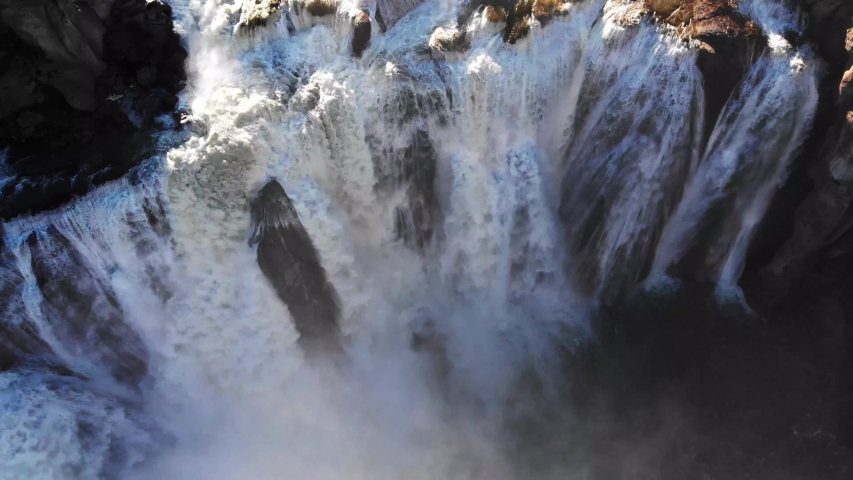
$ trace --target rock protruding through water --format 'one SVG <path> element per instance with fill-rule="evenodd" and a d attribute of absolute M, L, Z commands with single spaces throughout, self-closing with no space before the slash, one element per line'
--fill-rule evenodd
<path fill-rule="evenodd" d="M 249 242 L 257 247 L 257 262 L 263 273 L 270 282 L 281 300 L 287 305 L 300 336 L 299 343 L 308 355 L 322 353 L 341 353 L 341 334 L 339 326 L 340 302 L 334 287 L 329 281 L 316 249 L 309 235 L 301 223 L 289 197 L 278 181 L 272 180 L 261 189 L 252 205 L 253 232 Z"/>

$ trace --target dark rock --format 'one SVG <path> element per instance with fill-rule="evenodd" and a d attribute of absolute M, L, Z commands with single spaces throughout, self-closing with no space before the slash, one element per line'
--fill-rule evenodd
<path fill-rule="evenodd" d="M 514 44 L 519 40 L 527 36 L 529 32 L 534 19 L 544 26 L 555 16 L 560 15 L 564 4 L 573 0 L 469 0 L 463 4 L 457 19 L 458 25 L 464 25 L 476 11 L 482 8 L 484 14 L 488 21 L 495 23 L 506 23 L 503 32 L 503 40 L 508 43 Z"/>
<path fill-rule="evenodd" d="M 423 0 L 379 0 L 376 5 L 376 17 L 382 31 L 384 32 L 393 27 L 400 19 L 423 3 Z"/>
<path fill-rule="evenodd" d="M 847 31 L 851 26 L 851 17 L 853 17 L 853 3 L 846 0 L 797 0 L 802 9 L 809 17 L 809 21 L 806 33 L 811 40 L 817 43 L 821 56 L 826 59 L 831 69 L 845 69 L 849 61 L 845 43 Z"/>
<path fill-rule="evenodd" d="M 435 184 L 436 174 L 437 155 L 427 132 L 419 129 L 413 136 L 409 146 L 403 151 L 399 160 L 398 183 L 406 186 L 407 204 L 397 208 L 395 219 L 395 233 L 406 245 L 421 250 L 425 249 L 431 241 L 438 213 L 438 201 Z"/>
<path fill-rule="evenodd" d="M 754 265 L 742 281 L 749 298 L 757 307 L 769 312 L 791 298 L 799 298 L 802 302 L 820 293 L 813 290 L 814 285 L 822 285 L 822 291 L 837 282 L 847 281 L 836 273 L 829 275 L 825 264 L 845 265 L 838 260 L 844 257 L 845 247 L 841 244 L 853 223 L 850 189 L 853 185 L 853 112 L 848 112 L 849 101 L 844 95 L 848 87 L 844 80 L 852 59 L 853 37 L 847 32 L 853 25 L 853 3 L 830 0 L 801 0 L 801 5 L 810 18 L 807 35 L 818 47 L 818 51 L 825 61 L 827 74 L 824 78 L 821 89 L 821 102 L 812 136 L 807 142 L 798 161 L 801 166 L 789 181 L 789 185 L 801 182 L 799 200 L 787 216 L 793 219 L 786 235 L 769 254 L 763 254 L 766 259 L 763 263 L 753 259 Z M 770 230 L 786 218 L 771 211 L 761 227 L 765 231 Z M 777 210 L 784 199 L 778 199 L 773 203 Z"/>
<path fill-rule="evenodd" d="M 353 18 L 353 34 L 351 43 L 352 55 L 357 58 L 360 58 L 362 54 L 369 44 L 371 36 L 371 22 L 369 12 L 365 10 L 363 10 Z"/>
<path fill-rule="evenodd" d="M 97 14 L 85 5 L 79 6 L 68 0 L 1 0 L 0 5 L 0 19 L 22 40 L 43 53 L 41 67 L 48 71 L 49 82 L 63 93 L 67 102 L 75 109 L 88 110 L 97 104 L 93 89 L 95 79 L 107 68 L 102 59 L 104 26 Z"/>
<path fill-rule="evenodd" d="M 240 19 L 236 27 L 237 32 L 243 34 L 250 32 L 259 27 L 264 26 L 280 18 L 283 4 L 280 0 L 248 0 L 243 2 L 241 9 L 241 14 Z"/>
<path fill-rule="evenodd" d="M 42 312 L 54 333 L 68 349 L 79 349 L 79 353 L 87 356 L 96 362 L 100 367 L 108 369 L 117 380 L 134 384 L 147 373 L 147 352 L 141 339 L 124 321 L 124 315 L 112 290 L 92 273 L 92 268 L 70 242 L 55 227 L 51 226 L 45 231 L 32 233 L 27 240 L 32 254 L 32 270 L 43 297 Z"/>
<path fill-rule="evenodd" d="M 5 54 L 0 55 L 0 146 L 7 147 L 9 173 L 20 186 L 0 199 L 0 215 L 5 218 L 56 207 L 106 180 L 120 177 L 146 156 L 149 143 L 139 139 L 148 137 L 157 126 L 154 118 L 173 111 L 177 103 L 176 95 L 186 79 L 184 64 L 187 54 L 173 28 L 170 7 L 161 1 L 131 0 L 0 0 L 0 44 Z M 134 125 L 126 111 L 135 111 L 142 120 L 141 125 Z"/>
<path fill-rule="evenodd" d="M 149 66 L 141 68 L 136 71 L 136 80 L 139 85 L 145 87 L 151 87 L 157 82 L 158 76 L 156 67 Z"/>
<path fill-rule="evenodd" d="M 438 27 L 433 33 L 430 38 L 428 46 L 433 58 L 444 58 L 448 52 L 461 52 L 466 50 L 470 47 L 470 43 L 467 37 L 465 30 L 461 31 L 452 28 Z"/>
<path fill-rule="evenodd" d="M 296 328 L 300 335 L 299 343 L 308 355 L 328 353 L 342 354 L 341 334 L 338 324 L 340 313 L 339 300 L 333 285 L 329 282 L 317 252 L 310 237 L 303 227 L 289 198 L 280 184 L 275 180 L 271 180 L 260 191 L 252 204 L 253 232 L 249 243 L 257 246 L 257 260 L 262 272 L 270 282 L 281 300 L 287 305 Z"/>
<path fill-rule="evenodd" d="M 315 17 L 322 17 L 335 14 L 337 10 L 337 3 L 333 0 L 304 0 L 304 9 L 310 14 Z"/>

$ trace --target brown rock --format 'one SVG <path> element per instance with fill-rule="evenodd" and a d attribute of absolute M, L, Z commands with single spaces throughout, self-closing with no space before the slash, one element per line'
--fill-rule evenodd
<path fill-rule="evenodd" d="M 664 18 L 666 18 L 673 14 L 682 4 L 682 0 L 644 0 L 644 6 L 649 10 L 659 15 Z"/>
<path fill-rule="evenodd" d="M 531 14 L 538 19 L 547 19 L 556 15 L 563 5 L 562 0 L 534 0 L 531 10 Z"/>
<path fill-rule="evenodd" d="M 428 46 L 434 55 L 442 56 L 448 52 L 459 52 L 467 49 L 469 46 L 465 33 L 451 28 L 437 27 L 430 38 Z"/>
<path fill-rule="evenodd" d="M 312 15 L 316 17 L 321 17 L 335 14 L 337 10 L 337 3 L 333 0 L 307 0 L 305 3 L 305 9 Z"/>
<path fill-rule="evenodd" d="M 275 21 L 280 17 L 282 8 L 282 0 L 246 0 L 242 3 L 240 19 L 235 29 L 236 32 L 244 34 Z"/>
<path fill-rule="evenodd" d="M 11 179 L 0 193 L 0 218 L 11 218 L 28 211 L 35 213 L 55 208 L 93 187 L 123 175 L 147 155 L 148 139 L 154 128 L 152 118 L 174 111 L 177 98 L 174 94 L 182 88 L 185 79 L 184 62 L 187 55 L 172 24 L 170 6 L 159 0 L 0 0 L 0 109 L 0 145 L 8 148 L 6 162 Z M 119 104 L 107 98 L 117 94 L 144 119 L 135 126 Z"/>
<path fill-rule="evenodd" d="M 839 87 L 839 103 L 842 108 L 853 108 L 853 68 L 851 68 L 845 72 Z"/>
<path fill-rule="evenodd" d="M 711 127 L 734 89 L 743 77 L 748 67 L 762 50 L 765 40 L 760 29 L 750 20 L 738 12 L 731 0 L 645 0 L 644 5 L 647 11 L 677 28 L 678 33 L 681 37 L 697 40 L 699 47 L 699 55 L 697 64 L 705 79 L 706 91 L 706 126 Z"/>
<path fill-rule="evenodd" d="M 503 7 L 487 5 L 484 10 L 484 15 L 487 20 L 491 22 L 496 23 L 505 22 L 507 17 L 506 11 Z"/>
<path fill-rule="evenodd" d="M 853 28 L 849 28 L 851 29 L 848 29 L 847 34 L 845 45 L 845 49 L 852 55 L 853 55 Z"/>
<path fill-rule="evenodd" d="M 504 41 L 510 44 L 514 44 L 519 40 L 525 37 L 529 34 L 531 23 L 530 16 L 523 16 L 523 17 L 516 19 L 510 24 L 506 28 L 504 37 Z"/>

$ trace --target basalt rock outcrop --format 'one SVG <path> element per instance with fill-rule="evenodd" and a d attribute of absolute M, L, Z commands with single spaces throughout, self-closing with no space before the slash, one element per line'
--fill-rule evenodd
<path fill-rule="evenodd" d="M 101 371 L 128 385 L 135 385 L 147 372 L 147 352 L 139 336 L 126 322 L 124 313 L 110 286 L 92 272 L 92 267 L 85 258 L 58 229 L 51 225 L 44 229 L 32 232 L 20 247 L 27 249 L 32 276 L 29 280 L 13 268 L 15 260 L 7 249 L 0 254 L 0 310 L 8 320 L 0 325 L 0 371 L 17 366 L 45 367 L 63 375 L 73 375 L 71 368 L 78 369 L 77 374 L 87 374 Z M 62 352 L 84 361 L 76 365 L 67 365 Z M 33 280 L 38 289 L 37 296 L 27 292 Z M 62 342 L 64 352 L 54 351 L 55 341 Z"/>
<path fill-rule="evenodd" d="M 545 25 L 554 17 L 564 13 L 566 5 L 576 2 L 578 0 L 473 0 L 464 4 L 457 21 L 461 26 L 470 20 L 473 14 L 481 10 L 485 19 L 489 22 L 503 25 L 502 34 L 503 39 L 506 43 L 513 44 L 528 35 L 533 24 Z"/>
<path fill-rule="evenodd" d="M 5 149 L 5 176 L 0 197 L 0 217 L 7 219 L 25 213 L 52 209 L 104 182 L 121 176 L 144 158 L 153 130 L 170 126 L 178 100 L 176 93 L 182 89 L 185 78 L 184 63 L 187 53 L 173 27 L 171 6 L 158 0 L 0 0 L 0 149 Z"/>
<path fill-rule="evenodd" d="M 824 320 L 814 321 L 813 335 L 842 336 L 833 341 L 853 353 L 853 337 L 850 333 L 853 317 L 853 304 L 846 293 L 853 285 L 853 190 L 853 102 L 849 97 L 849 80 L 853 75 L 853 3 L 838 1 L 802 0 L 800 5 L 809 18 L 807 34 L 824 60 L 827 73 L 822 84 L 821 103 L 813 132 L 786 187 L 782 189 L 764 223 L 764 239 L 770 236 L 769 231 L 782 239 L 774 250 L 759 242 L 753 246 L 752 261 L 742 283 L 755 307 L 771 315 L 780 315 L 795 323 L 794 317 L 820 312 L 826 313 Z"/>
<path fill-rule="evenodd" d="M 436 224 L 436 218 L 438 214 L 438 201 L 436 193 L 436 154 L 428 134 L 422 130 L 418 130 L 413 135 L 408 147 L 398 154 L 400 156 L 396 182 L 401 185 L 406 185 L 406 203 L 395 210 L 395 233 L 406 245 L 419 250 L 425 249 L 431 241 Z"/>
<path fill-rule="evenodd" d="M 736 3 L 729 0 L 642 0 L 645 10 L 667 24 L 674 26 L 678 35 L 685 39 L 692 39 L 699 42 L 699 53 L 697 64 L 705 79 L 706 120 L 705 124 L 709 134 L 718 115 L 735 88 L 743 78 L 750 65 L 757 59 L 767 44 L 760 29 L 754 22 L 738 12 Z"/>
<path fill-rule="evenodd" d="M 256 245 L 257 261 L 262 272 L 270 282 L 279 297 L 288 307 L 296 329 L 300 335 L 299 343 L 307 355 L 327 353 L 338 354 L 342 352 L 339 324 L 340 311 L 338 295 L 333 286 L 328 280 L 318 254 L 309 235 L 301 223 L 290 199 L 281 185 L 275 180 L 271 180 L 260 191 L 252 204 L 253 233 L 249 244 Z"/>
<path fill-rule="evenodd" d="M 242 4 L 240 19 L 234 30 L 238 33 L 244 34 L 277 21 L 281 16 L 282 10 L 286 3 L 279 0 L 246 0 Z"/>
<path fill-rule="evenodd" d="M 137 383 L 147 372 L 147 352 L 141 339 L 131 327 L 125 323 L 124 314 L 111 288 L 91 273 L 91 267 L 65 236 L 51 225 L 46 231 L 32 233 L 26 241 L 31 252 L 32 271 L 42 296 L 41 310 L 45 320 L 52 328 L 52 335 L 60 339 L 65 347 L 77 351 L 90 359 L 96 367 L 108 370 L 120 382 Z"/>
<path fill-rule="evenodd" d="M 465 30 L 460 31 L 454 28 L 448 27 L 438 27 L 433 32 L 429 40 L 428 45 L 431 55 L 435 59 L 450 59 L 453 53 L 465 51 L 471 46 Z"/>

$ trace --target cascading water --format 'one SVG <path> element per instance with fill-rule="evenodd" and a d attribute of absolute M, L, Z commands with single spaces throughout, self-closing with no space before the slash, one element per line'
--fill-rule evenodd
<path fill-rule="evenodd" d="M 704 95 L 695 49 L 646 19 L 631 19 L 630 2 L 587 0 L 568 4 L 546 26 L 534 20 L 528 37 L 510 45 L 479 8 L 464 27 L 468 50 L 433 58 L 426 45 L 437 26 L 451 30 L 460 6 L 429 0 L 404 16 L 384 2 L 387 32 L 376 29 L 360 59 L 350 55 L 351 18 L 364 7 L 376 16 L 376 5 L 339 4 L 333 16 L 316 17 L 298 1 L 255 29 L 235 28 L 246 1 L 172 1 L 189 43 L 191 82 L 183 100 L 192 113 L 191 135 L 160 138 L 161 152 L 127 178 L 113 182 L 57 212 L 7 222 L 0 268 L 1 347 L 15 357 L 14 367 L 0 374 L 0 472 L 4 478 L 310 478 L 321 479 L 564 478 L 558 459 L 535 470 L 517 461 L 508 425 L 547 399 L 553 405 L 566 390 L 561 352 L 586 336 L 588 309 L 626 295 L 650 273 L 706 277 L 728 285 L 737 282 L 750 236 L 810 126 L 816 103 L 817 62 L 807 47 L 794 48 L 780 36 L 788 14 L 753 0 L 743 6 L 770 35 L 770 48 L 750 69 L 703 144 Z M 320 315 L 338 329 L 345 359 L 331 366 L 309 360 L 304 319 Z"/>

